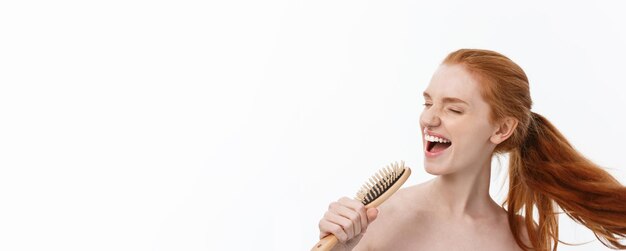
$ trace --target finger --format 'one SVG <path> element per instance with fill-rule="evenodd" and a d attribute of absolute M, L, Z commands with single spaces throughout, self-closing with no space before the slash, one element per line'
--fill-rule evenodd
<path fill-rule="evenodd" d="M 368 224 L 368 219 L 366 213 L 367 208 L 365 208 L 365 205 L 361 202 L 357 200 L 347 198 L 346 196 L 339 200 L 345 205 L 347 206 L 359 214 L 360 223 L 360 227 L 361 231 L 365 231 L 363 230 L 367 228 Z"/>
<path fill-rule="evenodd" d="M 370 223 L 375 220 L 378 216 L 379 211 L 378 210 L 377 208 L 371 208 L 367 209 L 367 214 L 368 222 Z"/>
<path fill-rule="evenodd" d="M 366 214 L 368 219 L 368 223 L 367 227 L 362 229 L 362 233 L 364 233 L 369 229 L 369 225 L 377 218 L 378 213 L 378 209 L 374 208 L 368 208 L 370 209 L 365 209 L 367 210 Z"/>
<path fill-rule="evenodd" d="M 320 223 L 320 228 L 323 232 L 332 234 L 341 242 L 345 242 L 349 239 L 347 235 L 341 226 L 335 223 L 333 223 L 327 220 L 323 219 Z M 329 234 L 320 234 L 320 239 L 328 235 Z"/>
<path fill-rule="evenodd" d="M 320 239 L 321 239 L 330 234 L 332 234 L 327 227 L 327 224 L 324 222 L 329 222 L 324 218 L 323 218 L 319 221 L 318 225 L 320 232 L 320 236 L 319 234 Z"/>
<path fill-rule="evenodd" d="M 347 217 L 343 216 L 343 210 L 347 210 L 350 211 L 350 209 L 343 207 L 339 207 L 339 208 L 332 210 L 334 211 L 329 211 L 325 214 L 324 218 L 331 222 L 341 226 L 347 236 L 347 239 L 350 239 L 355 236 L 354 231 L 354 223 Z"/>
<path fill-rule="evenodd" d="M 349 238 L 351 238 L 356 235 L 355 232 L 357 226 L 354 225 L 359 225 L 358 229 L 360 233 L 360 221 L 354 221 L 356 212 L 345 206 L 341 199 L 339 200 L 331 203 L 327 212 L 327 214 L 335 214 L 328 218 L 333 222 L 342 226 Z"/>
<path fill-rule="evenodd" d="M 344 206 L 342 206 L 335 209 L 337 210 L 333 213 L 335 213 L 347 220 L 346 223 L 348 224 L 340 224 L 345 227 L 344 228 L 344 229 L 349 236 L 349 238 L 353 237 L 361 232 L 361 224 L 360 215 L 352 209 Z"/>

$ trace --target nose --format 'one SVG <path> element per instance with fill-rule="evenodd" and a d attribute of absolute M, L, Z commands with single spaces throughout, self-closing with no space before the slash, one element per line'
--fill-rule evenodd
<path fill-rule="evenodd" d="M 424 110 L 423 111 L 420 117 L 420 119 L 422 126 L 430 129 L 439 126 L 441 122 L 439 115 L 434 107 L 431 107 Z"/>

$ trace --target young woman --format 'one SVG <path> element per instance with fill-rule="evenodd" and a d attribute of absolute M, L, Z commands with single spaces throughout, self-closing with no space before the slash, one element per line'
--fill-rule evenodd
<path fill-rule="evenodd" d="M 339 243 L 334 250 L 556 250 L 558 243 L 558 217 L 560 209 L 575 221 L 588 227 L 605 246 L 618 249 L 626 249 L 626 245 L 619 242 L 626 236 L 626 188 L 607 172 L 581 155 L 546 118 L 532 111 L 528 80 L 522 69 L 508 58 L 494 51 L 462 49 L 448 55 L 435 73 L 423 94 L 426 102 L 420 118 L 420 126 L 423 133 L 424 167 L 427 172 L 438 176 L 424 183 L 401 189 L 378 208 L 366 210 L 360 202 L 346 197 L 332 203 L 319 223 L 320 239 L 331 233 L 338 237 Z M 509 153 L 509 188 L 507 200 L 500 207 L 489 195 L 491 160 L 494 154 Z"/>

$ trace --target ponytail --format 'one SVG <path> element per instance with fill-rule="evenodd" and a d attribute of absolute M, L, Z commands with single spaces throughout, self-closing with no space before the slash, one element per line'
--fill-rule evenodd
<path fill-rule="evenodd" d="M 619 243 L 620 238 L 626 237 L 626 188 L 607 172 L 578 153 L 559 131 L 546 119 L 537 113 L 531 112 L 527 133 L 521 145 L 510 150 L 509 171 L 509 194 L 503 205 L 506 204 L 510 228 L 519 246 L 526 250 L 557 250 L 558 241 L 558 208 L 562 209 L 570 218 L 592 230 L 597 238 L 606 246 L 613 249 L 626 249 L 626 245 Z M 521 224 L 524 224 L 528 232 L 531 247 L 521 242 Z M 538 224 L 536 225 L 533 217 L 535 207 L 538 215 Z M 517 220 L 518 214 L 522 214 L 526 217 L 522 223 Z"/>
<path fill-rule="evenodd" d="M 626 238 L 626 188 L 607 172 L 578 153 L 559 131 L 544 117 L 531 111 L 532 104 L 528 79 L 522 68 L 507 57 L 494 51 L 475 49 L 460 49 L 449 54 L 444 60 L 443 64 L 460 64 L 481 84 L 481 95 L 491 108 L 490 119 L 492 123 L 506 117 L 514 117 L 519 123 L 512 135 L 506 140 L 495 147 L 494 153 L 509 153 L 509 194 L 503 205 L 507 208 L 509 225 L 518 245 L 525 250 L 537 250 L 541 251 L 556 250 L 558 243 L 558 210 L 560 209 L 576 222 L 589 228 L 606 247 L 617 249 L 626 249 L 626 245 L 619 242 L 621 238 Z M 522 243 L 522 224 L 526 226 L 530 243 Z M 520 214 L 525 216 L 524 222 L 517 221 Z M 536 226 L 534 214 L 538 215 Z"/>

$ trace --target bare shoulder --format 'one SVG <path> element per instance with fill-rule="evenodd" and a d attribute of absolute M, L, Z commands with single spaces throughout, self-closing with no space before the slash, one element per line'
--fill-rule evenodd
<path fill-rule="evenodd" d="M 435 210 L 427 198 L 428 192 L 425 182 L 401 189 L 378 207 L 379 213 L 377 219 L 371 222 L 355 250 L 456 250 L 460 247 L 476 250 L 502 250 L 521 251 L 510 230 L 507 214 L 504 209 L 495 204 L 494 208 L 499 208 L 496 217 L 489 217 L 472 224 L 454 219 L 448 218 Z M 519 223 L 523 243 L 529 244 L 528 236 L 523 217 L 519 215 L 516 219 Z M 451 239 L 450 236 L 458 236 Z"/>
<path fill-rule="evenodd" d="M 522 250 L 516 240 L 510 225 L 507 211 L 504 208 L 500 207 L 500 213 L 498 213 L 498 217 L 502 220 L 498 220 L 500 227 L 497 228 L 501 230 L 507 232 L 509 237 L 503 237 L 510 247 L 515 247 L 512 249 L 521 251 Z M 523 244 L 527 246 L 531 246 L 531 243 L 529 237 L 528 229 L 525 221 L 525 217 L 519 215 L 515 215 L 514 220 L 516 221 L 518 228 L 518 233 Z M 532 231 L 536 231 L 537 226 L 535 223 Z"/>
<path fill-rule="evenodd" d="M 398 218 L 404 216 L 417 217 L 424 216 L 428 211 L 430 209 L 425 201 L 425 195 L 424 183 L 422 183 L 403 188 L 399 190 L 384 203 L 379 206 L 379 210 L 382 212 L 386 212 L 386 216 Z M 400 214 L 395 214 L 399 212 Z"/>
<path fill-rule="evenodd" d="M 428 212 L 423 209 L 428 207 L 423 202 L 421 194 L 422 193 L 421 186 L 424 183 L 403 188 L 399 190 L 386 201 L 378 207 L 379 213 L 376 220 L 372 222 L 355 250 L 384 250 L 390 247 L 396 247 L 396 250 L 402 250 L 396 245 L 400 245 L 410 236 L 424 236 L 422 232 L 428 230 Z"/>
<path fill-rule="evenodd" d="M 520 236 L 523 243 L 528 246 L 531 246 L 531 242 L 530 242 L 528 230 L 525 217 L 524 217 L 520 215 L 516 215 L 515 221 L 516 220 L 520 229 Z M 537 231 L 537 225 L 534 221 L 533 223 L 533 227 L 530 231 Z"/>

